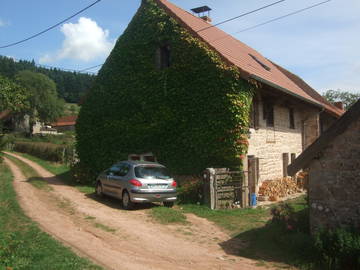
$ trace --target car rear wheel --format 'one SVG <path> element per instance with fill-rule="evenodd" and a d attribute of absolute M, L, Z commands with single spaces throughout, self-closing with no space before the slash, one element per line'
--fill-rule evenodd
<path fill-rule="evenodd" d="M 174 204 L 174 202 L 163 202 L 164 206 L 170 208 L 172 208 Z"/>
<path fill-rule="evenodd" d="M 103 191 L 102 185 L 101 182 L 98 182 L 96 188 L 96 194 L 98 197 L 102 197 L 104 196 Z"/>
<path fill-rule="evenodd" d="M 125 210 L 129 210 L 133 209 L 134 205 L 135 204 L 131 201 L 129 193 L 126 191 L 124 191 L 122 197 L 122 203 L 123 207 Z"/>

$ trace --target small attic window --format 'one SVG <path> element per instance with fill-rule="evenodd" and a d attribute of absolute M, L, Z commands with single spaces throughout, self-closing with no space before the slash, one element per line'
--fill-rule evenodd
<path fill-rule="evenodd" d="M 258 64 L 262 66 L 265 70 L 270 71 L 271 69 L 270 67 L 265 64 L 255 56 L 251 54 L 248 55 L 255 60 Z"/>
<path fill-rule="evenodd" d="M 170 67 L 170 46 L 168 45 L 161 45 L 157 50 L 157 67 L 160 69 L 164 69 Z"/>

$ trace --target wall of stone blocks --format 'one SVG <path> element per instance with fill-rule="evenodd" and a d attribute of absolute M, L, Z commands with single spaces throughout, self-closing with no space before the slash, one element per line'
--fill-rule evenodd
<path fill-rule="evenodd" d="M 318 157 L 311 162 L 309 169 L 309 189 L 310 211 L 310 222 L 312 228 L 325 227 L 335 227 L 341 225 L 350 225 L 360 226 L 360 129 L 360 119 L 351 124 L 344 133 L 339 135 L 328 144 Z"/>
<path fill-rule="evenodd" d="M 288 107 L 279 105 L 274 105 L 274 127 L 267 127 L 266 122 L 263 118 L 263 106 L 261 100 L 258 104 L 259 129 L 250 128 L 250 133 L 248 155 L 253 155 L 259 158 L 259 183 L 265 180 L 271 180 L 283 177 L 283 153 L 288 153 L 290 161 L 291 153 L 295 153 L 297 157 L 303 150 L 303 148 L 307 146 L 317 138 L 319 126 L 315 126 L 318 124 L 318 117 L 319 111 L 310 107 L 306 110 L 302 107 L 291 106 L 294 107 L 295 129 L 290 128 L 289 112 Z M 304 143 L 302 131 L 304 128 L 303 122 L 304 120 L 306 134 Z"/>

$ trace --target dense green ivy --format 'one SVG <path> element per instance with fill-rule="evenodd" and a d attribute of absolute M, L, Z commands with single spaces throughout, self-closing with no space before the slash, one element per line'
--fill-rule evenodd
<path fill-rule="evenodd" d="M 118 160 L 126 159 L 129 153 L 153 152 L 161 162 L 169 167 L 174 173 L 181 174 L 197 173 L 207 167 L 214 166 L 239 167 L 241 163 L 241 155 L 247 151 L 248 116 L 254 86 L 240 78 L 240 73 L 238 69 L 225 63 L 216 52 L 182 27 L 152 0 L 145 0 L 121 37 L 102 68 L 94 85 L 81 109 L 76 127 L 77 135 L 77 148 L 81 162 L 96 174 Z M 158 69 L 156 63 L 156 51 L 164 44 L 170 45 L 171 54 L 171 67 L 164 69 Z"/>

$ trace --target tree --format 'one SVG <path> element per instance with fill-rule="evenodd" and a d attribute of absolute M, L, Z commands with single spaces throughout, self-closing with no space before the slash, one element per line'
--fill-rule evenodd
<path fill-rule="evenodd" d="M 43 74 L 37 73 L 30 71 L 22 71 L 17 74 L 16 78 L 16 82 L 26 89 L 28 92 L 29 98 L 28 98 L 30 107 L 27 113 L 30 117 L 30 126 L 32 127 L 36 120 L 40 120 L 42 122 L 50 122 L 55 120 L 62 115 L 64 108 L 64 101 L 58 98 L 56 87 L 55 83 L 50 78 Z"/>
<path fill-rule="evenodd" d="M 335 90 L 329 90 L 324 93 L 323 97 L 327 99 L 328 101 L 332 103 L 337 102 L 342 102 L 344 105 L 345 110 L 346 110 L 351 107 L 354 103 L 360 99 L 360 93 L 353 93 L 345 91 Z"/>
<path fill-rule="evenodd" d="M 0 75 L 0 118 L 1 120 L 1 116 L 5 116 L 7 114 L 4 112 L 19 112 L 27 110 L 29 108 L 28 97 L 25 88 L 22 87 L 8 79 Z"/>

